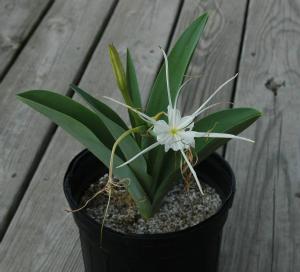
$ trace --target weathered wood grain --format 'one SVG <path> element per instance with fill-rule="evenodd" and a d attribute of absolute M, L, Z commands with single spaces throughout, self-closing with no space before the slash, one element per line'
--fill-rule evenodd
<path fill-rule="evenodd" d="M 188 0 L 184 2 L 183 9 L 176 31 L 176 36 L 184 30 L 188 26 L 192 19 L 197 17 L 205 11 L 209 11 L 209 19 L 203 36 L 200 41 L 199 45 L 195 51 L 192 62 L 187 72 L 187 76 L 186 81 L 191 76 L 195 78 L 185 87 L 181 100 L 181 107 L 186 114 L 194 112 L 209 96 L 216 88 L 236 73 L 236 67 L 238 60 L 245 13 L 247 1 L 211 1 Z M 204 113 L 202 117 L 215 111 L 230 107 L 226 102 L 230 102 L 234 85 L 231 83 L 215 97 L 214 102 L 225 102 Z M 223 154 L 223 146 L 217 152 Z"/>
<path fill-rule="evenodd" d="M 84 271 L 80 249 L 80 243 L 77 229 L 70 215 L 63 210 L 68 206 L 62 192 L 62 179 L 68 162 L 65 154 L 69 154 L 74 155 L 81 147 L 71 140 L 65 141 L 65 135 L 60 133 L 49 146 L 49 150 L 47 158 L 51 159 L 51 165 L 47 162 L 45 166 L 45 160 L 41 161 L 41 172 L 39 171 L 31 183 L 9 228 L 0 245 L 0 271 L 15 272 L 15 271 L 34 272 L 67 271 L 71 272 L 75 271 L 80 272 Z M 53 148 L 54 142 L 59 148 Z"/>
<path fill-rule="evenodd" d="M 69 216 L 64 222 L 65 217 L 59 213 L 47 217 L 49 207 L 54 211 L 60 209 L 65 203 L 60 183 L 68 161 L 79 149 L 79 145 L 69 142 L 59 129 L 59 134 L 54 136 L 53 141 L 48 150 L 32 182 L 20 208 L 8 231 L 6 236 L 3 241 L 3 249 L 0 254 L 4 261 L 2 267 L 13 269 L 19 265 L 28 268 L 32 268 L 36 269 L 34 264 L 35 260 L 31 260 L 30 249 L 28 249 L 33 247 L 23 239 L 23 235 L 27 235 L 34 245 L 40 245 L 39 250 L 42 254 L 42 263 L 46 267 L 48 263 L 52 263 L 53 267 L 49 270 L 38 267 L 39 271 L 61 271 L 61 266 L 65 269 L 72 269 L 69 267 L 82 267 L 80 261 L 77 266 L 75 259 L 68 259 L 71 255 L 65 253 L 72 249 L 75 256 L 80 251 L 74 244 L 63 246 L 65 239 L 74 241 L 72 230 L 74 230 L 74 224 Z M 89 66 L 81 84 L 85 88 L 91 91 L 104 93 L 106 92 L 116 94 L 114 86 L 107 89 L 108 91 L 102 92 L 106 87 L 107 82 L 111 82 L 111 75 L 106 74 L 104 69 L 104 74 L 97 72 L 101 66 L 108 63 L 106 62 L 99 64 L 102 59 L 100 53 L 98 60 L 93 60 L 94 63 Z M 202 3 L 200 4 L 195 1 L 186 1 L 181 15 L 183 19 L 179 20 L 177 32 L 180 32 L 180 27 L 183 28 L 205 8 Z M 134 56 L 140 62 L 137 63 L 139 76 L 141 77 L 140 69 L 144 69 L 149 79 L 148 84 L 142 76 L 142 85 L 148 88 L 153 76 L 153 70 L 145 69 L 149 65 L 141 62 L 146 57 Z M 45 232 L 43 228 L 44 225 L 48 225 L 50 229 L 56 228 L 56 237 L 51 239 L 52 242 L 47 247 L 43 246 L 49 242 L 49 233 Z M 244 6 L 240 6 L 241 17 L 236 16 L 232 24 L 239 24 L 241 33 L 242 24 L 240 24 L 244 10 Z M 157 27 L 149 30 L 149 33 L 145 32 L 140 33 L 152 40 Z M 225 26 L 228 27 L 229 22 L 223 19 L 230 15 L 219 11 L 222 15 L 213 15 L 222 17 Z M 58 256 L 63 256 L 64 260 L 59 258 L 54 260 L 49 253 L 53 251 L 58 252 Z M 121 25 L 118 20 L 115 24 L 116 32 L 120 31 L 124 36 L 124 29 L 119 27 Z M 48 184 L 52 184 L 48 187 L 39 183 L 45 177 L 49 179 Z M 141 49 L 136 50 L 137 45 L 132 45 L 134 55 L 144 48 L 145 44 L 141 46 Z M 209 51 L 199 56 L 203 60 L 210 56 Z M 209 34 L 206 38 L 206 42 L 214 43 L 218 36 L 214 39 L 209 38 Z M 18 256 L 19 264 L 13 264 L 14 256 Z M 18 244 L 18 251 L 14 254 L 13 247 L 14 244 Z M 239 39 L 239 32 L 235 31 L 236 36 L 232 38 Z M 152 59 L 157 61 L 158 52 L 155 49 L 156 56 Z M 22 227 L 29 230 L 27 232 L 19 231 Z M 38 202 L 43 200 L 47 203 L 44 206 Z M 165 12 L 170 9 L 170 3 L 168 3 L 168 9 L 165 5 Z M 156 12 L 162 8 L 161 5 L 157 5 Z M 157 43 L 163 46 L 162 40 L 158 40 Z M 60 223 L 52 224 L 52 223 L 61 219 Z M 42 226 L 36 223 L 37 221 L 43 222 Z M 122 42 L 121 44 L 116 43 L 117 47 L 122 47 Z M 236 67 L 232 64 L 232 73 Z M 117 35 L 121 41 L 124 37 Z M 110 37 L 115 41 L 118 37 Z M 236 55 L 238 55 L 238 47 L 236 47 Z M 126 39 L 123 47 L 127 46 Z M 59 171 L 52 171 L 58 167 Z M 51 217 L 56 215 L 59 219 Z M 129 27 L 134 32 L 135 28 Z M 50 256 L 47 260 L 45 256 Z M 110 80 L 106 79 L 109 75 Z M 226 80 L 222 78 L 221 82 Z M 236 58 L 232 61 L 236 62 Z"/>
<path fill-rule="evenodd" d="M 236 1 L 232 0 L 228 1 L 209 1 L 189 0 L 185 2 L 183 9 L 188 10 L 180 16 L 180 20 L 177 31 L 181 32 L 190 22 L 192 18 L 195 18 L 205 11 L 209 11 L 209 19 L 203 36 L 200 41 L 200 43 L 196 50 L 191 64 L 186 75 L 195 77 L 186 87 L 182 97 L 182 107 L 186 113 L 192 112 L 199 107 L 201 103 L 205 101 L 216 88 L 236 73 L 236 65 L 238 60 L 239 50 L 246 6 L 246 1 Z M 227 102 L 231 100 L 233 85 L 232 82 L 221 92 L 215 97 L 214 102 Z M 207 114 L 222 108 L 228 108 L 229 104 L 224 104 L 214 108 L 206 113 Z"/>
<path fill-rule="evenodd" d="M 66 93 L 70 82 L 77 80 L 92 45 L 106 21 L 106 17 L 115 1 L 83 0 L 59 0 L 54 3 L 50 11 L 44 19 L 0 85 L 1 98 L 0 103 L 0 148 L 1 152 L 0 161 L 0 238 L 5 229 L 31 175 L 38 162 L 41 153 L 45 148 L 50 129 L 50 122 L 35 113 L 17 100 L 15 94 L 25 89 L 56 89 L 60 92 Z"/>
<path fill-rule="evenodd" d="M 247 131 L 246 135 L 256 140 L 255 146 L 237 142 L 229 145 L 226 156 L 234 168 L 237 178 L 237 190 L 236 197 L 224 235 L 221 264 L 221 271 L 263 272 L 268 271 L 277 272 L 286 271 L 291 272 L 300 271 L 300 200 L 299 196 L 300 188 L 300 144 L 299 140 L 300 124 L 300 64 L 299 60 L 300 36 L 300 1 L 286 1 L 282 0 L 270 1 L 251 0 L 250 2 L 245 39 L 235 100 L 237 106 L 247 105 L 255 107 L 263 111 L 263 117 Z"/>
<path fill-rule="evenodd" d="M 62 190 L 62 179 L 67 166 L 70 160 L 82 147 L 67 136 L 60 128 L 55 134 L 40 165 L 0 246 L 0 271 L 14 272 L 21 268 L 23 272 L 46 271 L 83 271 L 82 261 L 79 257 L 80 249 L 76 228 L 71 216 L 62 211 L 67 205 Z M 177 12 L 179 1 L 169 0 L 142 1 L 138 0 L 123 0 L 119 3 L 84 75 L 80 85 L 84 88 L 99 96 L 106 94 L 114 96 L 117 92 L 116 87 L 108 60 L 107 44 L 112 42 L 124 51 L 126 46 L 130 46 L 139 71 L 141 86 L 149 86 L 160 62 L 161 56 L 158 50 L 154 53 L 148 52 L 159 45 L 165 46 Z"/>
<path fill-rule="evenodd" d="M 0 71 L 0 81 L 3 76 L 4 71 L 6 70 L 11 63 L 16 53 L 21 47 L 23 43 L 34 29 L 35 25 L 39 23 L 44 14 L 48 9 L 53 2 L 53 0 L 7 0 L 1 0 L 0 3 Z"/>

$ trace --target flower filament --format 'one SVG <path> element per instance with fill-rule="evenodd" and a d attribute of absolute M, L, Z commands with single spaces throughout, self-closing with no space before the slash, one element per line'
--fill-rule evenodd
<path fill-rule="evenodd" d="M 194 119 L 202 113 L 215 106 L 221 103 L 216 103 L 209 106 L 206 106 L 211 100 L 223 87 L 236 78 L 237 74 L 218 87 L 209 97 L 193 114 L 182 117 L 180 112 L 177 108 L 177 104 L 179 95 L 184 86 L 191 80 L 189 79 L 182 84 L 177 92 L 173 107 L 170 90 L 168 62 L 167 56 L 163 49 L 161 49 L 164 57 L 166 70 L 166 81 L 168 101 L 167 113 L 161 112 L 152 117 L 149 116 L 128 105 L 109 97 L 104 97 L 131 110 L 139 115 L 143 120 L 151 125 L 151 134 L 156 137 L 156 142 L 147 147 L 126 162 L 117 167 L 121 167 L 130 163 L 138 157 L 155 148 L 160 145 L 163 145 L 166 153 L 170 148 L 174 151 L 180 151 L 198 186 L 201 193 L 203 194 L 202 188 L 195 171 L 191 163 L 185 153 L 185 151 L 190 149 L 191 147 L 195 147 L 195 138 L 231 138 L 243 140 L 250 142 L 254 142 L 252 140 L 231 134 L 221 133 L 212 133 L 212 129 L 206 132 L 193 131 L 194 123 Z M 168 121 L 159 118 L 165 114 L 167 117 Z"/>

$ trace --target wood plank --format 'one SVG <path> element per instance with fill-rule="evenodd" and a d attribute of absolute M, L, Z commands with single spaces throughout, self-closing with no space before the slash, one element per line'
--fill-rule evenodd
<path fill-rule="evenodd" d="M 14 58 L 16 53 L 19 51 L 23 44 L 35 27 L 38 24 L 53 2 L 53 0 L 22 0 L 24 1 L 16 0 L 0 0 L 0 23 L 1 27 L 0 32 L 0 80 L 1 80 L 5 71 L 10 65 Z"/>
<path fill-rule="evenodd" d="M 17 271 L 22 267 L 22 271 L 26 272 L 43 271 L 70 271 L 74 268 L 78 271 L 83 271 L 82 259 L 78 257 L 80 253 L 80 247 L 78 243 L 78 236 L 75 225 L 70 214 L 63 212 L 67 204 L 62 191 L 62 179 L 69 161 L 82 147 L 59 129 L 53 138 L 42 161 L 0 246 L 0 271 L 12 272 Z M 132 53 L 136 59 L 138 70 L 144 74 L 140 78 L 141 86 L 149 87 L 161 59 L 159 51 L 153 53 L 148 51 L 160 45 L 165 46 L 177 12 L 179 1 L 169 0 L 142 1 L 138 0 L 124 0 L 119 3 L 81 82 L 81 86 L 100 96 L 105 93 L 113 94 L 117 92 L 115 83 L 112 77 L 108 57 L 107 47 L 108 43 L 114 42 L 117 47 L 124 50 L 128 45 L 133 49 Z"/>
<path fill-rule="evenodd" d="M 182 97 L 182 107 L 186 113 L 190 113 L 197 109 L 200 105 L 203 102 L 208 98 L 210 94 L 224 82 L 235 74 L 238 57 L 245 11 L 247 0 L 237 1 L 232 0 L 222 1 L 213 0 L 205 1 L 187 0 L 184 5 L 185 12 L 180 17 L 179 27 L 176 32 L 180 32 L 191 22 L 191 18 L 195 18 L 205 11 L 209 11 L 209 19 L 204 34 L 203 38 L 201 38 L 200 43 L 196 50 L 191 64 L 187 73 L 187 75 L 196 77 L 187 85 Z M 217 95 L 213 102 L 227 102 L 231 100 L 233 84 L 229 84 L 224 90 Z M 206 111 L 205 115 L 212 112 L 229 107 L 229 105 L 224 104 L 214 108 L 210 111 Z"/>
<path fill-rule="evenodd" d="M 24 252 L 28 252 L 29 245 L 26 243 L 22 243 L 24 233 L 19 231 L 20 227 L 30 226 L 31 230 L 26 233 L 36 244 L 43 243 L 50 240 L 46 237 L 50 235 L 44 231 L 42 226 L 38 224 L 31 224 L 28 222 L 35 222 L 36 217 L 40 218 L 40 213 L 47 215 L 47 208 L 31 210 L 33 206 L 41 206 L 38 199 L 36 204 L 32 204 L 36 198 L 41 198 L 47 203 L 51 203 L 52 210 L 61 209 L 62 206 L 66 205 L 60 184 L 68 161 L 81 148 L 73 142 L 71 144 L 64 135 L 60 132 L 54 138 L 37 172 L 18 212 L 11 225 L 6 236 L 3 241 L 3 249 L 1 257 L 4 259 L 2 267 L 6 268 L 12 265 L 12 261 L 14 254 L 11 244 L 15 241 L 19 243 L 20 251 L 17 252 L 21 264 L 24 265 L 26 259 L 31 259 L 27 256 L 24 256 Z M 94 69 L 88 68 L 88 72 L 81 84 L 85 88 L 97 92 L 106 88 L 106 84 L 111 84 L 111 80 L 106 79 L 107 74 L 102 75 L 97 73 L 99 64 L 94 64 Z M 213 15 L 218 19 L 223 22 L 220 27 L 224 27 L 227 31 L 231 25 L 238 25 L 240 31 L 234 31 L 235 35 L 231 38 L 238 41 L 241 32 L 244 7 L 243 5 L 238 6 L 240 16 L 235 16 L 233 21 L 228 19 L 230 16 L 230 9 L 227 9 L 227 13 L 222 13 L 226 5 L 222 3 L 218 12 Z M 59 232 L 54 240 L 64 243 L 65 239 L 69 240 L 71 236 L 67 236 L 66 232 L 71 231 L 75 225 L 69 216 L 68 223 L 64 222 L 53 226 L 52 221 L 59 220 L 51 217 L 56 216 L 61 219 L 61 214 L 52 214 L 50 216 L 46 216 L 39 220 Z M 183 28 L 205 8 L 202 1 L 186 1 L 178 25 L 177 33 L 181 32 L 179 28 Z M 208 42 L 222 44 L 227 34 L 222 33 L 212 39 L 208 36 L 205 37 L 204 48 L 208 48 Z M 204 55 L 197 50 L 196 60 L 198 57 L 206 63 L 208 58 L 212 57 L 208 49 Z M 52 247 L 55 251 L 59 250 L 58 245 L 54 242 L 48 245 L 48 249 L 41 249 L 48 256 Z M 43 188 L 44 185 L 38 183 L 45 177 L 51 181 L 51 189 Z M 138 70 L 142 69 L 145 64 L 146 68 L 148 64 L 142 63 L 143 58 L 134 58 L 139 61 L 138 66 Z M 66 246 L 61 254 L 67 258 L 70 256 L 69 251 Z M 152 40 L 153 30 L 144 33 L 148 38 Z M 215 75 L 219 75 L 221 83 L 225 80 L 220 72 L 220 75 L 216 69 Z M 160 39 L 151 47 L 153 48 L 158 44 L 163 45 Z M 230 39 L 225 39 L 228 46 L 232 46 Z M 220 59 L 226 62 L 226 56 L 219 55 Z M 234 64 L 228 65 L 231 67 L 233 74 L 235 69 Z M 149 87 L 150 79 L 148 83 L 143 83 L 140 85 Z M 101 79 L 103 75 L 105 84 L 101 86 Z M 68 260 L 64 261 L 65 267 L 69 267 Z M 116 21 L 116 28 L 120 28 L 120 23 Z M 238 51 L 236 46 L 236 58 L 232 62 L 236 62 Z M 51 263 L 57 264 L 57 260 L 51 259 Z M 146 74 L 151 73 L 150 69 L 145 69 Z M 133 53 L 137 52 L 137 46 L 131 46 L 135 49 Z M 53 173 L 53 169 L 59 168 L 59 171 Z M 41 233 L 41 237 L 35 237 L 37 233 Z M 117 35 L 121 41 L 124 37 Z M 96 63 L 103 58 L 99 57 Z M 57 266 L 60 272 L 60 263 Z M 132 31 L 140 33 L 133 28 Z M 89 77 L 90 73 L 96 74 Z M 121 33 L 125 33 L 121 27 Z M 111 90 L 115 95 L 115 89 Z M 123 44 L 127 45 L 126 39 Z M 209 28 L 214 28 L 212 24 Z M 120 43 L 116 45 L 120 48 Z M 99 87 L 92 87 L 97 85 L 98 83 Z M 160 4 L 157 8 L 161 9 Z M 23 218 L 19 217 L 24 214 Z M 158 60 L 155 56 L 154 60 Z M 51 200 L 55 197 L 55 201 Z M 130 36 L 127 34 L 129 40 Z M 60 199 L 56 196 L 59 195 Z"/>
<path fill-rule="evenodd" d="M 210 94 L 224 82 L 235 74 L 239 55 L 245 9 L 247 1 L 213 1 L 215 0 L 206 1 L 186 0 L 183 7 L 184 12 L 180 16 L 180 20 L 176 32 L 176 36 L 186 28 L 193 18 L 195 18 L 205 11 L 209 11 L 209 19 L 203 36 L 200 41 L 199 45 L 195 51 L 192 62 L 187 72 L 187 76 L 193 76 L 194 78 L 185 88 L 182 95 L 181 102 L 181 108 L 185 114 L 192 113 L 208 98 Z M 230 102 L 234 85 L 231 83 L 221 92 L 215 97 L 215 102 L 225 102 L 200 115 L 203 117 L 211 113 L 222 109 L 227 108 L 231 105 L 225 103 Z M 223 146 L 216 151 L 220 154 L 223 154 Z"/>
<path fill-rule="evenodd" d="M 35 113 L 16 99 L 15 94 L 25 89 L 56 89 L 63 93 L 68 91 L 69 83 L 78 79 L 94 40 L 98 36 L 106 22 L 106 17 L 113 6 L 114 1 L 85 0 L 81 1 L 65 0 L 58 0 L 54 5 L 30 40 L 13 66 L 0 85 L 1 98 L 0 103 L 0 149 L 2 153 L 0 159 L 0 239 L 26 187 L 34 169 L 37 165 L 40 155 L 46 147 L 50 129 L 50 122 Z"/>
<path fill-rule="evenodd" d="M 223 252 L 223 257 L 221 261 L 221 271 L 236 271 L 251 272 L 270 271 L 274 272 L 289 271 L 300 271 L 300 227 L 299 200 L 300 185 L 299 181 L 300 171 L 300 144 L 299 140 L 300 120 L 299 72 L 300 68 L 299 58 L 300 36 L 300 1 L 266 1 L 250 0 L 249 13 L 236 96 L 236 106 L 253 106 L 263 111 L 263 117 L 245 133 L 256 141 L 256 145 L 252 145 L 236 142 L 229 145 L 226 157 L 232 165 L 236 173 L 237 179 L 237 190 L 236 197 L 224 235 Z"/>
<path fill-rule="evenodd" d="M 81 147 L 71 140 L 65 141 L 65 134 L 59 133 L 55 139 L 49 146 L 48 157 L 53 163 L 45 165 L 45 159 L 41 163 L 41 170 L 44 172 L 38 172 L 28 189 L 12 222 L 0 245 L 0 271 L 15 272 L 15 271 L 34 272 L 41 272 L 76 271 L 80 272 L 84 271 L 80 249 L 80 243 L 77 229 L 70 215 L 63 210 L 68 206 L 62 192 L 62 179 L 69 159 L 63 154 L 69 154 L 74 155 Z M 61 148 L 53 148 L 53 143 L 57 144 L 62 143 Z"/>

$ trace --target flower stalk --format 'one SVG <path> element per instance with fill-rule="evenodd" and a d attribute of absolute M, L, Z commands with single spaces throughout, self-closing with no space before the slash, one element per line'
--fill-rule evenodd
<path fill-rule="evenodd" d="M 193 176 L 202 195 L 203 191 L 200 182 L 192 165 L 186 155 L 185 150 L 195 147 L 195 137 L 204 138 L 224 138 L 244 140 L 253 143 L 254 141 L 247 138 L 241 137 L 231 134 L 221 133 L 203 132 L 193 131 L 194 123 L 194 119 L 198 117 L 203 112 L 219 104 L 218 103 L 205 107 L 213 98 L 217 93 L 223 89 L 223 87 L 236 78 L 238 74 L 232 77 L 219 86 L 212 94 L 193 114 L 182 117 L 180 111 L 176 108 L 178 99 L 182 89 L 186 85 L 189 80 L 185 82 L 180 86 L 175 99 L 174 106 L 172 102 L 170 90 L 168 60 L 167 56 L 164 50 L 161 48 L 162 53 L 165 61 L 167 94 L 169 104 L 167 108 L 168 112 L 167 115 L 168 123 L 164 120 L 158 120 L 149 116 L 126 104 L 106 96 L 103 97 L 125 107 L 140 116 L 141 119 L 153 126 L 152 133 L 156 138 L 156 142 L 147 147 L 124 163 L 117 167 L 122 167 L 129 164 L 140 156 L 163 144 L 166 153 L 170 148 L 174 151 L 180 151 L 182 156 Z"/>
<path fill-rule="evenodd" d="M 261 113 L 254 109 L 248 108 L 232 108 L 210 114 L 203 118 L 199 118 L 205 112 L 225 102 L 210 103 L 215 96 L 237 77 L 237 74 L 222 83 L 193 113 L 183 116 L 178 106 L 179 97 L 190 82 L 191 78 L 184 82 L 185 74 L 198 41 L 202 34 L 209 15 L 205 13 L 197 18 L 182 34 L 176 42 L 168 56 L 161 47 L 164 62 L 153 84 L 145 108 L 142 104 L 134 62 L 128 49 L 126 53 L 126 69 L 123 68 L 121 57 L 113 45 L 109 46 L 110 57 L 117 84 L 124 99 L 124 103 L 111 97 L 104 98 L 124 107 L 128 110 L 130 125 L 126 124 L 122 117 L 110 107 L 77 86 L 70 86 L 87 103 L 87 107 L 67 97 L 48 90 L 32 90 L 18 94 L 19 99 L 57 124 L 92 152 L 108 168 L 109 178 L 104 190 L 110 195 L 114 184 L 113 175 L 123 180 L 128 180 L 127 190 L 134 201 L 141 215 L 145 218 L 151 217 L 159 208 L 164 197 L 172 187 L 173 181 L 181 173 L 186 177 L 193 177 L 201 193 L 203 191 L 192 161 L 192 154 L 199 158 L 198 163 L 228 141 L 234 139 L 252 142 L 252 140 L 237 135 L 261 117 Z M 185 163 L 183 167 L 181 160 Z"/>

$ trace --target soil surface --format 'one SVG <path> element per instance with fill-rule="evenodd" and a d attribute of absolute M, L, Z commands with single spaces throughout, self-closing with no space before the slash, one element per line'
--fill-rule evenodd
<path fill-rule="evenodd" d="M 164 233 L 182 230 L 197 224 L 203 221 L 217 212 L 221 204 L 221 199 L 214 189 L 206 184 L 202 183 L 204 194 L 202 196 L 194 181 L 192 182 L 188 191 L 185 190 L 183 184 L 176 185 L 167 195 L 164 200 L 159 211 L 152 218 L 145 220 L 141 217 L 129 195 L 124 187 L 120 186 L 114 188 L 106 217 L 104 223 L 105 226 L 122 233 L 147 234 Z M 90 202 L 85 210 L 87 214 L 101 224 L 103 223 L 103 217 L 108 201 L 108 194 L 103 192 Z M 107 180 L 107 176 L 103 176 L 98 182 L 92 184 L 85 193 L 80 201 L 82 205 L 97 192 L 102 189 Z"/>

